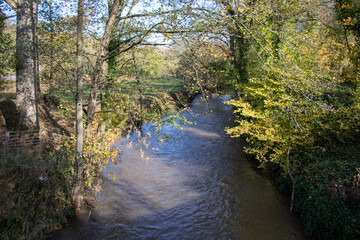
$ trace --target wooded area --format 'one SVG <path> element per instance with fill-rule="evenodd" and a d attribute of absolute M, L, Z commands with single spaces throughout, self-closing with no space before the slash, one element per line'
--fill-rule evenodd
<path fill-rule="evenodd" d="M 61 196 L 47 204 L 62 205 L 65 212 L 72 208 L 79 210 L 84 190 L 100 188 L 99 176 L 103 167 L 116 158 L 116 153 L 110 151 L 110 147 L 119 134 L 138 128 L 148 121 L 165 121 L 162 117 L 176 108 L 169 106 L 169 99 L 177 101 L 176 107 L 185 107 L 187 101 L 196 94 L 231 94 L 235 97 L 229 102 L 235 109 L 237 126 L 225 130 L 230 136 L 247 138 L 246 153 L 259 161 L 259 166 L 274 175 L 279 188 L 291 195 L 291 210 L 301 214 L 309 237 L 316 239 L 355 239 L 360 237 L 360 167 L 359 163 L 360 111 L 360 0 L 354 0 L 205 0 L 201 1 L 183 0 L 118 0 L 98 1 L 0 0 L 0 84 L 2 101 L 0 105 L 5 130 L 36 130 L 43 129 L 63 135 L 62 147 L 43 150 L 34 157 L 42 167 L 41 171 L 53 176 L 53 182 L 47 181 L 47 188 L 53 189 L 47 198 Z M 13 204 L 0 220 L 1 234 L 8 240 L 12 236 L 38 239 L 65 220 L 56 213 L 46 213 L 56 221 L 47 229 L 30 230 L 32 225 Z M 9 187 L 11 177 L 19 171 L 32 177 L 39 172 L 26 173 L 26 169 L 17 170 L 13 165 L 6 163 L 1 177 Z M 53 119 L 57 116 L 67 124 L 47 125 L 45 119 Z M 14 81 L 7 78 L 16 74 L 16 92 Z M 15 112 L 8 113 L 16 103 Z"/>

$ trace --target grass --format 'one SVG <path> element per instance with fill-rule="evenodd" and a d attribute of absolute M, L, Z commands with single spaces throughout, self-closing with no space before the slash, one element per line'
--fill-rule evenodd
<path fill-rule="evenodd" d="M 176 91 L 176 92 L 185 90 L 185 88 L 182 82 L 182 80 L 175 78 L 160 78 L 156 79 L 151 79 L 145 80 L 145 84 L 149 86 L 149 88 L 151 88 L 155 89 L 160 92 Z"/>
<path fill-rule="evenodd" d="M 4 98 L 8 100 L 11 99 L 16 99 L 16 83 L 15 81 L 7 80 L 1 80 L 4 81 L 4 82 L 2 86 L 4 88 L 0 93 L 0 99 Z"/>
<path fill-rule="evenodd" d="M 14 92 L 1 92 L 0 95 L 0 99 L 4 98 L 8 100 L 10 99 L 14 99 L 12 100 L 16 99 L 16 93 Z"/>
<path fill-rule="evenodd" d="M 159 94 L 163 94 L 172 91 L 179 92 L 185 90 L 182 80 L 176 78 L 168 77 L 162 78 L 154 78 L 150 79 L 142 80 L 141 84 L 143 89 L 144 96 L 154 97 Z M 135 79 L 128 79 L 120 83 L 122 87 L 119 92 L 127 95 L 131 98 L 138 98 L 138 94 L 139 94 L 136 81 Z M 54 89 L 51 94 L 60 99 L 61 103 L 68 104 L 73 104 L 75 100 L 74 94 L 71 90 L 63 91 L 58 90 Z M 90 86 L 85 86 L 84 90 L 84 94 L 83 98 L 85 103 L 89 97 L 90 91 Z M 48 93 L 48 91 L 44 91 L 44 93 Z M 14 93 L 6 93 L 9 94 L 16 94 Z"/>
<path fill-rule="evenodd" d="M 178 92 L 186 90 L 181 80 L 176 78 L 166 77 L 163 78 L 153 78 L 149 79 L 141 80 L 141 85 L 143 92 L 144 97 L 155 97 L 159 95 L 167 94 L 169 92 L 173 91 Z M 120 93 L 128 95 L 130 99 L 139 99 L 139 91 L 136 79 L 127 79 L 120 83 L 122 88 L 121 87 Z"/>
<path fill-rule="evenodd" d="M 60 98 L 59 99 L 61 103 L 70 104 L 75 104 L 75 93 L 71 91 L 73 90 L 68 90 L 62 91 L 64 90 L 59 90 L 53 89 L 50 94 L 58 98 Z M 84 86 L 83 99 L 86 100 L 88 99 L 90 92 L 90 86 Z M 49 91 L 47 90 L 42 93 L 49 93 Z"/>

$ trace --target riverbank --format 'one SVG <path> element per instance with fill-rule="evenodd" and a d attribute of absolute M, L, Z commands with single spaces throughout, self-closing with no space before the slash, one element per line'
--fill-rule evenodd
<path fill-rule="evenodd" d="M 1 205 L 0 232 L 2 239 L 43 239 L 49 236 L 56 230 L 60 228 L 76 215 L 71 200 L 73 184 L 74 158 L 74 137 L 66 134 L 73 132 L 71 119 L 66 116 L 68 106 L 62 103 L 59 107 L 41 102 L 40 107 L 41 129 L 47 129 L 47 138 L 43 138 L 43 146 L 37 150 L 27 149 L 2 155 L 0 176 L 1 188 L 0 200 L 3 204 Z M 106 133 L 94 136 L 86 140 L 84 152 L 84 179 L 85 191 L 98 191 L 101 187 L 100 177 L 102 168 L 117 154 L 110 151 L 112 143 L 122 135 L 139 126 L 136 122 L 139 111 L 135 108 L 136 104 L 127 112 L 128 116 L 119 125 Z M 184 107 L 191 101 L 193 96 L 184 91 L 174 91 L 155 93 L 154 102 L 147 97 L 147 104 L 143 104 L 143 112 L 156 112 L 157 116 Z M 86 198 L 86 204 L 91 204 L 91 198 Z M 56 139 L 51 136 L 57 135 Z"/>
<path fill-rule="evenodd" d="M 293 172 L 293 176 L 296 180 L 295 184 L 286 170 L 278 164 L 270 162 L 263 164 L 259 170 L 261 174 L 266 175 L 273 180 L 274 185 L 282 192 L 289 196 L 289 207 L 291 204 L 290 199 L 293 192 L 294 194 L 293 208 L 292 212 L 299 215 L 303 222 L 305 231 L 307 235 L 310 239 L 336 240 L 341 239 L 352 240 L 360 238 L 360 189 L 359 191 L 360 170 L 358 167 L 360 155 L 360 146 L 357 142 L 352 145 L 338 145 L 328 149 L 322 148 L 315 152 L 302 150 L 294 153 L 292 160 L 296 167 L 292 166 Z M 246 155 L 257 165 L 261 164 L 251 154 Z"/>

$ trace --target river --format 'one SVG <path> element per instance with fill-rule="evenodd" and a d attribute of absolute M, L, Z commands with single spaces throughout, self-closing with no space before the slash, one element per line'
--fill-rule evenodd
<path fill-rule="evenodd" d="M 194 101 L 192 107 L 182 113 L 189 120 L 198 124 L 185 127 L 184 131 L 168 126 L 164 127 L 162 132 L 170 135 L 173 140 L 161 142 L 156 140 L 158 135 L 152 131 L 154 127 L 150 125 L 144 125 L 142 133 L 133 132 L 128 138 L 121 139 L 114 147 L 119 150 L 119 164 L 108 164 L 104 172 L 104 183 L 101 191 L 97 198 L 96 207 L 84 223 L 77 222 L 55 235 L 52 239 L 167 239 L 207 239 L 289 240 L 305 239 L 300 220 L 288 214 L 288 199 L 277 191 L 270 180 L 258 174 L 255 168 L 246 158 L 242 150 L 243 145 L 240 139 L 233 139 L 226 135 L 224 129 L 232 124 L 233 120 L 230 107 L 222 103 L 230 97 L 210 97 L 205 104 L 199 95 Z M 135 144 L 146 136 L 149 139 L 141 144 Z M 115 175 L 115 179 L 108 175 Z"/>

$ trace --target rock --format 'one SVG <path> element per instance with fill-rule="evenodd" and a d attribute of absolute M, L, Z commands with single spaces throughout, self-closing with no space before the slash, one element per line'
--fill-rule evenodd
<path fill-rule="evenodd" d="M 4 118 L 6 123 L 6 127 L 8 131 L 13 131 L 17 130 L 18 122 L 18 113 L 16 105 L 12 100 L 5 100 L 0 102 L 0 109 L 2 113 L 3 118 Z"/>

